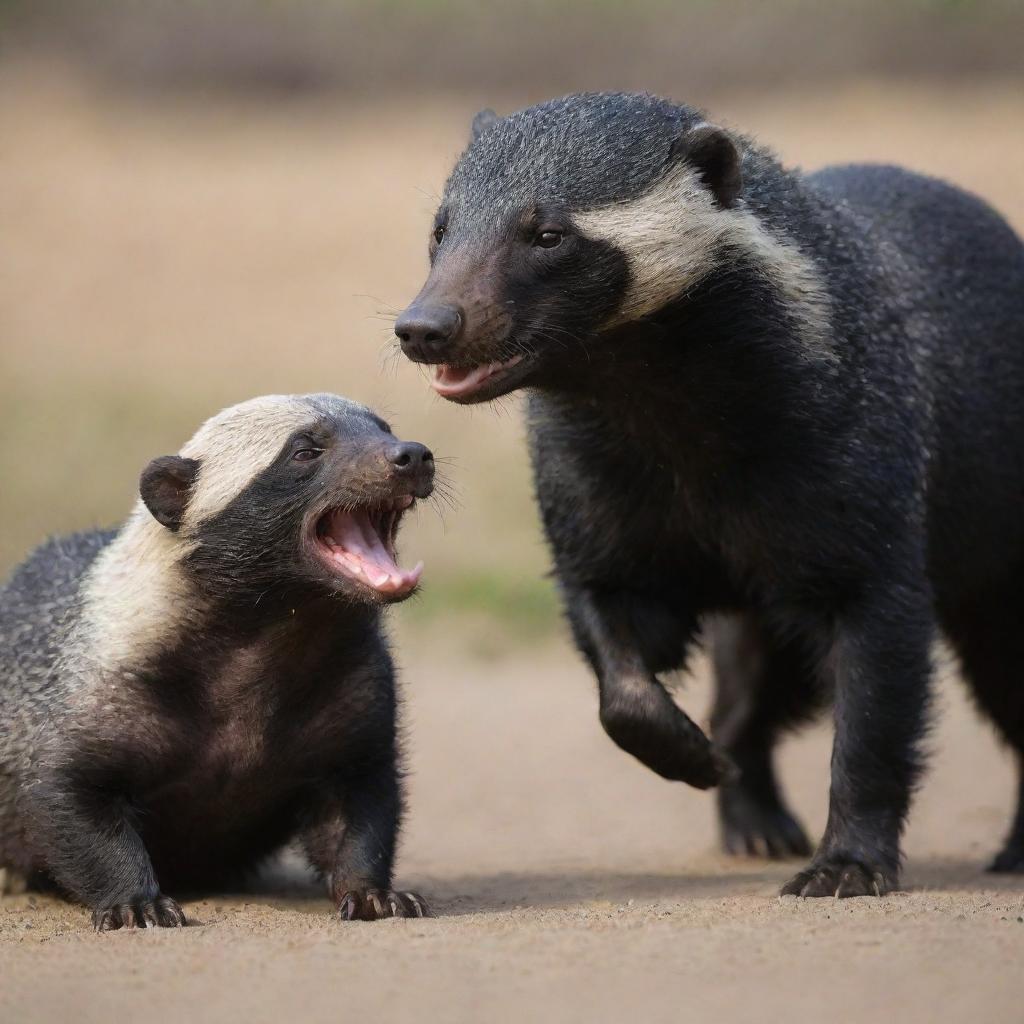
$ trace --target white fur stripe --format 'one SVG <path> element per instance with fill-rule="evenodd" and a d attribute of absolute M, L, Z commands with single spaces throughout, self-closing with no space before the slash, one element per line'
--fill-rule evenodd
<path fill-rule="evenodd" d="M 575 214 L 575 221 L 586 236 L 606 242 L 625 253 L 631 272 L 630 286 L 621 306 L 605 326 L 610 328 L 650 314 L 683 295 L 713 270 L 729 249 L 748 252 L 794 308 L 803 325 L 807 341 L 820 355 L 830 351 L 827 330 L 827 295 L 811 261 L 792 244 L 780 241 L 767 232 L 751 212 L 743 208 L 721 209 L 690 166 L 682 161 L 674 164 L 660 181 L 641 197 Z"/>
<path fill-rule="evenodd" d="M 217 514 L 253 480 L 273 462 L 292 433 L 304 426 L 313 424 L 319 417 L 304 396 L 264 396 L 228 408 L 206 421 L 178 454 L 200 461 L 200 471 L 191 493 L 182 528 L 186 535 L 203 521 Z"/>
<path fill-rule="evenodd" d="M 82 618 L 73 646 L 76 661 L 87 660 L 100 669 L 111 671 L 120 666 L 140 666 L 151 653 L 171 643 L 187 625 L 197 600 L 181 569 L 181 562 L 195 545 L 160 525 L 139 499 L 120 533 L 99 556 L 84 580 Z"/>

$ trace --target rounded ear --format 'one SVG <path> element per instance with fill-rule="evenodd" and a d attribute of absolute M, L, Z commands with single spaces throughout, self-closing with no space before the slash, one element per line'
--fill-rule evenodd
<path fill-rule="evenodd" d="M 484 131 L 495 124 L 499 119 L 495 112 L 488 108 L 480 111 L 473 118 L 471 130 L 471 140 L 475 141 Z"/>
<path fill-rule="evenodd" d="M 700 123 L 674 142 L 670 152 L 671 157 L 683 159 L 697 170 L 703 183 L 713 194 L 718 204 L 724 208 L 734 207 L 742 189 L 741 156 L 734 142 L 724 129 L 707 123 Z"/>
<path fill-rule="evenodd" d="M 189 492 L 197 476 L 201 464 L 197 460 L 175 456 L 162 456 L 151 461 L 142 472 L 139 485 L 140 495 L 145 505 L 157 521 L 174 533 L 180 528 L 188 502 Z"/>

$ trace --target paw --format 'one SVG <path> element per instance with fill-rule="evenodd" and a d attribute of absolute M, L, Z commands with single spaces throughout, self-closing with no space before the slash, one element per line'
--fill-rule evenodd
<path fill-rule="evenodd" d="M 184 927 L 187 922 L 183 911 L 177 902 L 170 898 L 162 895 L 151 900 L 139 899 L 96 909 L 93 913 L 94 928 L 98 931 L 158 927 Z"/>
<path fill-rule="evenodd" d="M 643 691 L 614 696 L 601 705 L 600 719 L 605 731 L 620 748 L 632 755 L 660 776 L 672 781 L 681 781 L 700 789 L 708 789 L 735 777 L 735 766 L 726 754 L 710 742 L 696 724 L 673 702 L 659 685 L 653 683 Z"/>
<path fill-rule="evenodd" d="M 719 808 L 722 846 L 728 854 L 764 857 L 778 859 L 811 856 L 812 848 L 800 823 L 779 803 L 761 801 L 736 786 L 727 786 L 720 791 Z"/>
<path fill-rule="evenodd" d="M 988 866 L 987 871 L 995 873 L 1024 873 L 1024 844 L 1010 843 L 1000 851 Z"/>
<path fill-rule="evenodd" d="M 431 916 L 428 908 L 422 897 L 412 892 L 401 892 L 373 888 L 369 889 L 352 889 L 343 893 L 338 904 L 338 913 L 342 920 L 356 920 L 369 921 L 387 918 L 398 918 L 427 917 Z"/>
<path fill-rule="evenodd" d="M 795 876 L 781 888 L 780 895 L 793 895 L 803 897 L 826 897 L 845 898 L 861 896 L 882 896 L 894 890 L 897 883 L 895 877 L 882 870 L 874 869 L 853 861 L 836 861 L 813 864 Z"/>

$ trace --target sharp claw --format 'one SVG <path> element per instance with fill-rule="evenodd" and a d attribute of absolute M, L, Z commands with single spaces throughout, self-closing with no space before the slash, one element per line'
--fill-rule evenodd
<path fill-rule="evenodd" d="M 864 867 L 858 864 L 835 864 L 800 872 L 781 889 L 780 895 L 798 895 L 802 897 L 829 897 L 840 899 L 873 895 L 879 898 L 889 892 L 892 887 L 883 872 L 877 871 L 869 875 Z"/>
<path fill-rule="evenodd" d="M 147 929 L 173 926 L 182 927 L 188 923 L 183 911 L 174 900 L 168 897 L 159 896 L 152 901 L 141 899 L 134 902 L 115 905 L 97 909 L 93 912 L 92 919 L 94 930 L 101 931 Z"/>
<path fill-rule="evenodd" d="M 339 906 L 339 914 L 343 920 L 351 920 L 354 918 L 356 909 L 356 900 L 354 896 L 351 892 L 347 892 L 343 896 Z"/>
<path fill-rule="evenodd" d="M 429 909 L 422 899 L 416 893 L 376 889 L 368 890 L 350 890 L 343 893 L 337 905 L 340 918 L 344 920 L 364 920 L 369 921 L 388 918 L 400 919 L 414 916 L 420 918 L 431 917 Z"/>

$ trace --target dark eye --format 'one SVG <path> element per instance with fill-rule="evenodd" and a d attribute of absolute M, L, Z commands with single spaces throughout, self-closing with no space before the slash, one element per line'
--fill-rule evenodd
<path fill-rule="evenodd" d="M 440 245 L 445 235 L 445 228 L 439 225 L 434 230 L 433 237 L 436 244 Z"/>
<path fill-rule="evenodd" d="M 538 233 L 534 239 L 534 245 L 541 248 L 548 249 L 552 249 L 560 245 L 563 239 L 563 232 L 555 230 L 545 230 Z"/>
<path fill-rule="evenodd" d="M 318 458 L 323 454 L 324 450 L 317 448 L 303 448 L 297 450 L 292 457 L 294 461 L 301 462 L 307 462 L 312 461 Z"/>

